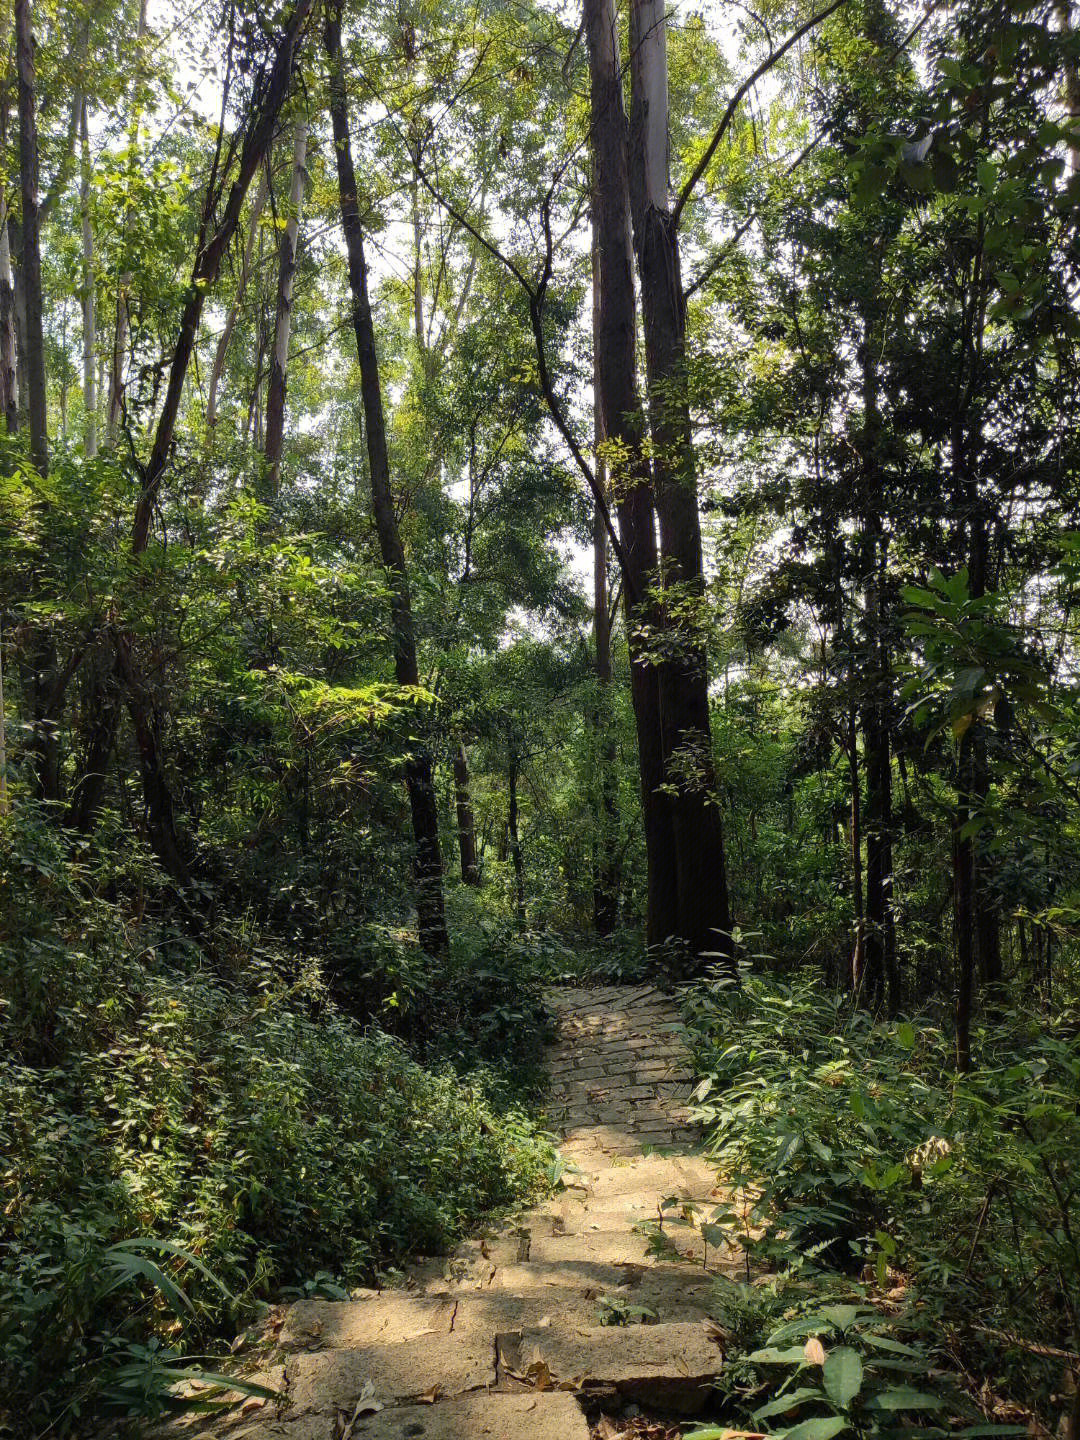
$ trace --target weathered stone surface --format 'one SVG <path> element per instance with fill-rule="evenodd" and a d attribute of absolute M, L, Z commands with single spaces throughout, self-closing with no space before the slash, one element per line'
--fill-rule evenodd
<path fill-rule="evenodd" d="M 560 990 L 550 995 L 559 1037 L 547 1056 L 553 1079 L 548 1115 L 566 1136 L 561 1153 L 571 1164 L 559 1193 L 462 1244 L 455 1254 L 412 1264 L 404 1290 L 359 1293 L 349 1302 L 302 1301 L 288 1308 L 277 1341 L 286 1363 L 276 1374 L 289 1402 L 253 1407 L 236 1422 L 214 1421 L 222 1440 L 339 1440 L 343 1434 L 367 1440 L 587 1440 L 587 1425 L 570 1386 L 587 1405 L 632 1400 L 653 1410 L 699 1413 L 723 1359 L 706 1325 L 716 1274 L 743 1271 L 741 1251 L 704 1247 L 699 1225 L 724 1198 L 709 1162 L 691 1152 L 696 1141 L 686 1111 L 691 1081 L 684 1034 L 674 1002 L 651 986 Z M 357 1401 L 366 1394 L 386 1407 L 376 1414 L 358 1414 Z"/>
<path fill-rule="evenodd" d="M 370 1380 L 375 1399 L 387 1405 L 430 1394 L 453 1396 L 469 1390 L 491 1386 L 495 1382 L 494 1349 L 491 1337 L 451 1333 L 355 1350 L 329 1350 L 292 1356 L 286 1364 L 290 1416 L 349 1406 L 356 1403 Z"/>
<path fill-rule="evenodd" d="M 588 1440 L 589 1427 L 573 1395 L 559 1392 L 545 1392 L 536 1394 L 485 1394 L 469 1395 L 434 1405 L 396 1408 L 358 1419 L 350 1433 L 359 1440 L 432 1440 Z"/>
<path fill-rule="evenodd" d="M 292 1305 L 287 1311 L 279 1342 L 286 1348 L 316 1348 L 351 1349 L 409 1341 L 431 1334 L 449 1334 L 455 1309 L 453 1300 L 405 1295 L 395 1292 L 373 1293 L 362 1298 L 343 1302 L 307 1300 Z"/>
<path fill-rule="evenodd" d="M 578 1393 L 612 1389 L 629 1399 L 690 1414 L 699 1413 L 722 1366 L 722 1354 L 701 1323 L 601 1327 L 577 1332 L 527 1330 L 502 1338 L 501 1349 L 509 1369 L 525 1376 L 542 1362 L 554 1383 L 572 1383 Z"/>

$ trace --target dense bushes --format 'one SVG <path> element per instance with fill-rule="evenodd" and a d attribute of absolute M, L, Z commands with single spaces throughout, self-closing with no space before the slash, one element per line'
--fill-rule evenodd
<path fill-rule="evenodd" d="M 5 1158 L 0 1197 L 0 1433 L 17 1413 L 35 1434 L 51 1420 L 61 1430 L 81 1403 L 99 1406 L 120 1364 L 148 1363 L 147 1336 L 176 1344 L 182 1323 L 169 1309 L 171 1283 L 183 1291 L 183 1347 L 238 1324 L 254 1298 L 327 1272 L 352 1285 L 411 1249 L 437 1250 L 481 1213 L 522 1196 L 541 1182 L 548 1152 L 488 1073 L 422 1067 L 401 1042 L 376 1028 L 363 1032 L 329 999 L 315 963 L 281 962 L 252 940 L 217 946 L 213 961 L 167 928 L 94 896 L 91 856 L 74 862 L 61 839 L 30 815 L 3 834 L 0 907 L 14 924 L 0 951 L 0 1147 Z M 504 1026 L 529 1013 L 530 992 L 525 988 Z M 165 1247 L 116 1249 L 132 1237 L 164 1241 Z M 487 1030 L 460 1043 L 469 1058 L 487 1037 Z"/>
<path fill-rule="evenodd" d="M 872 1294 L 902 1296 L 910 1324 L 934 1336 L 992 1383 L 1043 1407 L 1062 1382 L 1062 1352 L 1080 1352 L 1080 1197 L 1075 1178 L 1080 1171 L 1080 1043 L 1075 1016 L 1051 1023 L 1018 1013 L 1003 1015 L 980 1035 L 981 1068 L 960 1078 L 953 1072 L 951 1047 L 928 1013 L 895 1023 L 880 1022 L 806 981 L 784 987 L 773 980 L 750 979 L 739 994 L 705 983 L 690 998 L 699 1065 L 698 1111 L 708 1128 L 710 1151 L 743 1200 L 712 1219 L 737 1234 L 752 1256 L 789 1282 L 809 1283 L 812 1309 L 824 1291 L 861 1284 Z"/>

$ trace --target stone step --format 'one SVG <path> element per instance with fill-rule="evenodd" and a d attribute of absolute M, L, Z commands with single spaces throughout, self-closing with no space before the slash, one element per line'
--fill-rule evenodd
<path fill-rule="evenodd" d="M 535 1394 L 471 1394 L 431 1406 L 397 1407 L 359 1418 L 349 1432 L 350 1440 L 448 1440 L 589 1440 L 589 1424 L 571 1393 L 552 1391 Z M 326 1440 L 334 1440 L 334 1431 L 326 1431 Z M 310 1440 L 322 1440 L 321 1436 L 310 1435 Z"/>
<path fill-rule="evenodd" d="M 501 1334 L 497 1340 L 500 1382 L 507 1380 L 556 1386 L 567 1385 L 584 1397 L 612 1396 L 684 1414 L 700 1413 L 724 1361 L 713 1329 L 700 1323 L 598 1328 L 571 1333 L 548 1330 L 523 1330 Z"/>

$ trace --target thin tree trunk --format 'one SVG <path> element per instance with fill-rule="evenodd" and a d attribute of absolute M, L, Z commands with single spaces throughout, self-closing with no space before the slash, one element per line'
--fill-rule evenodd
<path fill-rule="evenodd" d="M 235 234 L 249 186 L 267 156 L 278 114 L 290 88 L 297 37 L 313 0 L 297 0 L 278 39 L 277 50 L 258 95 L 258 102 L 245 127 L 237 173 L 221 208 L 223 182 L 211 179 L 204 202 L 203 223 L 192 271 L 192 284 L 182 314 L 172 357 L 168 386 L 136 505 L 131 536 L 131 555 L 139 558 L 147 549 L 155 506 L 170 455 L 185 382 L 198 331 L 204 300 L 216 280 L 225 253 Z M 167 778 L 162 745 L 162 720 L 132 655 L 131 635 L 120 633 L 116 639 L 117 664 L 125 686 L 125 698 L 136 739 L 150 842 L 166 871 L 182 885 L 189 881 L 188 868 L 175 823 L 175 807 Z M 213 219 L 220 213 L 220 219 L 212 230 Z"/>
<path fill-rule="evenodd" d="M 8 434 L 12 435 L 17 432 L 19 419 L 15 308 L 15 300 L 12 273 L 8 221 L 5 196 L 3 223 L 0 227 L 0 407 Z"/>
<path fill-rule="evenodd" d="M 94 242 L 90 211 L 91 173 L 88 121 L 86 101 L 84 96 L 80 106 L 81 149 L 80 166 L 80 200 L 82 255 L 83 364 L 84 434 L 84 453 L 90 459 L 97 452 L 96 332 L 94 254 Z"/>
<path fill-rule="evenodd" d="M 669 208 L 666 19 L 664 0 L 634 0 L 631 13 L 632 92 L 630 193 L 641 286 L 656 501 L 665 598 L 673 602 L 700 597 L 704 590 L 702 546 L 685 364 L 685 303 L 682 289 L 677 226 Z M 677 880 L 678 934 L 696 959 L 708 953 L 721 956 L 731 974 L 735 973 L 723 838 L 712 749 L 706 656 L 692 623 L 666 626 L 671 654 L 660 675 L 665 777 L 670 792 Z"/>
<path fill-rule="evenodd" d="M 297 36 L 313 0 L 297 0 L 279 39 L 273 63 L 258 96 L 257 108 L 246 126 L 236 178 L 232 183 L 217 226 L 208 234 L 202 234 L 193 267 L 191 288 L 184 307 L 170 367 L 169 382 L 136 508 L 132 532 L 132 552 L 138 555 L 146 550 L 154 507 L 171 452 L 185 382 L 198 331 L 205 297 L 217 279 L 223 257 L 236 231 L 250 183 L 266 159 L 278 114 L 290 88 Z M 204 220 L 211 226 L 220 196 L 207 193 Z"/>
<path fill-rule="evenodd" d="M 864 828 L 866 844 L 865 976 L 863 989 L 866 1000 L 877 1005 L 884 997 L 891 1015 L 899 1009 L 899 988 L 892 903 L 892 778 L 890 736 L 891 665 L 885 620 L 885 573 L 886 543 L 880 510 L 886 482 L 879 468 L 880 410 L 872 319 L 867 315 L 861 358 L 863 394 L 863 565 L 865 585 L 866 664 L 864 677 L 870 692 L 864 697 L 862 722 L 867 788 Z"/>
<path fill-rule="evenodd" d="M 16 0 L 15 10 L 19 124 L 19 148 L 22 218 L 22 278 L 26 321 L 23 369 L 27 380 L 30 459 L 43 479 L 47 476 L 49 465 L 39 229 L 38 168 L 35 62 L 29 0 Z M 55 802 L 60 794 L 59 732 L 56 722 L 57 696 L 57 659 L 54 638 L 46 626 L 40 626 L 31 644 L 32 751 L 38 798 Z"/>
<path fill-rule="evenodd" d="M 518 794 L 519 760 L 515 751 L 511 749 L 508 766 L 508 785 L 509 795 L 507 829 L 510 856 L 514 873 L 515 891 L 515 908 L 518 922 L 524 925 L 525 911 L 524 867 L 519 832 Z"/>
<path fill-rule="evenodd" d="M 475 818 L 472 806 L 467 755 L 463 743 L 458 740 L 453 755 L 453 767 L 457 826 L 462 882 L 474 887 L 480 886 L 480 872 L 477 858 Z"/>
<path fill-rule="evenodd" d="M 329 0 L 325 12 L 324 38 L 329 70 L 331 116 L 338 177 L 342 226 L 346 242 L 354 330 L 359 364 L 373 512 L 382 561 L 389 575 L 396 676 L 399 686 L 417 686 L 419 677 L 407 568 L 393 501 L 378 359 L 368 291 L 367 268 L 348 124 L 347 98 L 341 49 L 341 0 Z M 420 945 L 434 955 L 448 949 L 443 890 L 443 872 L 438 829 L 438 815 L 430 752 L 418 741 L 405 765 L 415 845 L 415 874 Z"/>
<path fill-rule="evenodd" d="M 644 419 L 636 375 L 636 322 L 628 167 L 628 131 L 623 99 L 614 0 L 585 0 L 585 21 L 590 63 L 591 93 L 590 137 L 594 172 L 594 221 L 599 272 L 594 341 L 603 432 L 621 457 L 619 472 L 609 477 L 616 496 L 620 538 L 626 561 L 623 595 L 637 741 L 647 872 L 647 940 L 658 945 L 678 931 L 676 874 L 671 809 L 665 789 L 658 667 L 641 659 L 641 625 L 654 626 L 658 616 L 649 592 L 658 566 L 651 475 L 644 449 Z"/>
<path fill-rule="evenodd" d="M 17 432 L 19 422 L 15 298 L 12 264 L 10 226 L 10 197 L 2 179 L 0 179 L 0 407 L 9 435 Z M 8 141 L 9 99 L 8 85 L 5 79 L 0 95 L 0 147 L 6 154 Z M 7 28 L 5 23 L 3 39 L 7 40 Z"/>
<path fill-rule="evenodd" d="M 288 214 L 280 248 L 274 339 L 266 401 L 266 436 L 264 453 L 267 470 L 267 483 L 271 494 L 275 496 L 279 489 L 287 384 L 287 371 L 292 309 L 292 296 L 296 265 L 298 234 L 306 171 L 307 121 L 301 117 L 295 122 L 293 161 Z"/>
<path fill-rule="evenodd" d="M 614 931 L 617 916 L 619 881 L 616 791 L 616 753 L 611 711 L 611 620 L 608 598 L 608 539 L 603 513 L 597 503 L 593 515 L 593 601 L 595 664 L 598 692 L 594 715 L 594 752 L 597 771 L 595 838 L 593 865 L 593 921 L 596 932 L 603 937 Z M 597 206 L 594 198 L 592 261 L 593 281 L 593 396 L 595 467 L 596 482 L 605 498 L 609 493 L 600 392 L 598 347 L 595 338 L 600 332 L 600 253 L 595 214 Z"/>
<path fill-rule="evenodd" d="M 7 778 L 6 712 L 5 706 L 3 682 L 3 637 L 2 624 L 0 624 L 0 816 L 7 814 L 9 809 Z"/>
<path fill-rule="evenodd" d="M 975 886 L 973 844 L 970 836 L 962 833 L 971 815 L 971 751 L 967 734 L 960 737 L 958 763 L 957 796 L 953 825 L 954 901 L 957 960 L 956 1055 L 958 1072 L 967 1072 L 971 1065 L 971 1028 L 975 981 L 976 956 L 975 947 Z"/>
<path fill-rule="evenodd" d="M 132 280 L 132 272 L 125 270 L 120 275 L 116 294 L 114 331 L 110 362 L 109 394 L 106 410 L 106 445 L 110 450 L 116 446 L 123 409 L 125 359 L 128 341 L 129 318 L 129 297 Z M 136 37 L 136 52 L 141 55 L 147 27 L 147 0 L 141 0 Z M 133 151 L 138 139 L 139 106 L 137 101 L 128 129 L 128 142 Z"/>
<path fill-rule="evenodd" d="M 218 418 L 217 409 L 219 392 L 229 345 L 240 313 L 251 269 L 259 223 L 268 192 L 265 168 L 260 173 L 258 184 L 252 201 L 248 230 L 235 291 L 227 312 L 223 329 L 216 345 L 208 383 L 205 419 L 208 445 L 212 447 Z"/>
<path fill-rule="evenodd" d="M 48 473 L 48 451 L 40 245 L 38 214 L 38 156 L 34 48 L 28 0 L 15 0 L 19 111 L 19 148 L 22 212 L 22 272 L 26 318 L 24 365 L 28 387 L 28 418 L 31 460 L 42 476 Z"/>
<path fill-rule="evenodd" d="M 84 711 L 86 732 L 84 750 L 77 780 L 72 786 L 66 824 L 84 834 L 90 834 L 94 829 L 104 800 L 110 759 L 115 744 L 120 715 L 120 709 L 115 656 L 103 644 L 92 657 L 88 670 Z"/>
<path fill-rule="evenodd" d="M 862 851 L 863 835 L 860 779 L 858 753 L 858 735 L 854 702 L 849 706 L 847 746 L 850 792 L 850 850 L 852 881 L 852 897 L 855 931 L 851 967 L 851 981 L 853 996 L 861 998 L 865 982 L 866 956 L 866 931 Z"/>

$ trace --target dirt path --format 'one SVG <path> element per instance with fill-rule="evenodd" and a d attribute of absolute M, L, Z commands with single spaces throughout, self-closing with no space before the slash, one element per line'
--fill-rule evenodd
<path fill-rule="evenodd" d="M 557 1022 L 557 1043 L 549 1050 L 551 1124 L 566 1137 L 561 1150 L 569 1165 L 562 1191 L 498 1231 L 465 1243 L 452 1258 L 416 1264 L 402 1290 L 362 1293 L 349 1302 L 302 1301 L 285 1311 L 267 1381 L 288 1394 L 288 1405 L 274 1415 L 264 1402 L 248 1401 L 226 1434 L 292 1440 L 588 1440 L 587 1413 L 633 1405 L 692 1415 L 702 1408 L 722 1358 L 707 1315 L 714 1275 L 736 1263 L 733 1255 L 704 1254 L 697 1230 L 668 1223 L 647 1233 L 665 1201 L 669 1216 L 716 1204 L 712 1171 L 693 1151 L 685 1106 L 690 1083 L 682 1026 L 674 1003 L 651 986 L 554 990 L 547 997 Z"/>

